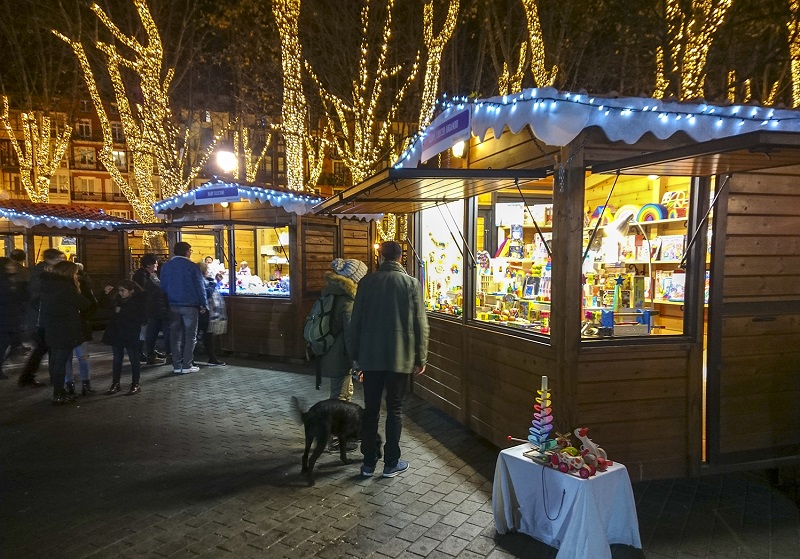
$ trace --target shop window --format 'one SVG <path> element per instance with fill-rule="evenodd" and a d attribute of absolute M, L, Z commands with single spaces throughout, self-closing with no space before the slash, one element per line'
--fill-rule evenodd
<path fill-rule="evenodd" d="M 527 209 L 523 202 L 496 200 L 479 200 L 476 256 L 477 261 L 475 283 L 476 296 L 474 317 L 479 321 L 491 323 L 495 325 L 549 335 L 550 331 L 551 284 L 551 260 L 548 252 L 552 238 L 552 205 L 547 199 L 539 203 L 529 200 Z"/>
<path fill-rule="evenodd" d="M 420 246 L 420 253 L 424 266 L 424 295 L 427 307 L 430 311 L 461 316 L 463 308 L 463 283 L 464 259 L 461 252 L 463 244 L 462 240 L 464 215 L 464 201 L 457 201 L 421 211 L 421 226 L 422 236 Z"/>
<path fill-rule="evenodd" d="M 279 297 L 290 297 L 289 280 L 289 228 L 285 226 L 253 229 L 237 229 L 233 231 L 235 250 L 235 259 L 231 265 L 231 252 L 228 245 L 228 230 L 222 230 L 215 232 L 181 232 L 180 240 L 190 243 L 193 249 L 192 259 L 196 261 L 207 260 L 216 279 L 219 291 L 225 295 L 231 294 L 233 285 L 235 295 Z"/>
<path fill-rule="evenodd" d="M 583 250 L 582 321 L 582 338 L 665 335 L 682 335 L 686 331 L 683 310 L 686 282 L 686 269 L 695 263 L 684 262 L 689 234 L 687 230 L 691 185 L 689 177 L 629 177 L 615 186 L 605 210 L 603 206 L 614 183 L 614 177 L 597 176 L 588 181 L 585 196 L 586 208 Z M 705 267 L 706 285 L 710 284 L 710 271 Z M 706 287 L 705 303 L 709 292 Z"/>

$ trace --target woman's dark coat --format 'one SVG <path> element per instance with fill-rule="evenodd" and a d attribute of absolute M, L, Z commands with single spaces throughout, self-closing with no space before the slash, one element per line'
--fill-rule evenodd
<path fill-rule="evenodd" d="M 71 349 L 81 344 L 84 340 L 84 332 L 80 312 L 89 310 L 92 304 L 88 299 L 79 293 L 72 279 L 45 271 L 41 275 L 41 306 L 39 323 L 45 332 L 45 342 L 49 348 L 58 349 Z"/>
<path fill-rule="evenodd" d="M 84 272 L 79 272 L 78 276 L 80 287 L 80 292 L 86 299 L 90 301 L 91 305 L 86 311 L 82 310 L 80 314 L 83 329 L 84 341 L 91 341 L 93 338 L 93 331 L 92 320 L 99 305 L 99 303 L 93 291 L 91 278 Z"/>
<path fill-rule="evenodd" d="M 103 343 L 114 346 L 132 347 L 138 347 L 141 328 L 146 320 L 146 303 L 147 295 L 142 291 L 137 291 L 128 298 L 123 300 L 118 294 L 108 300 L 112 312 L 110 320 L 102 339 Z"/>
<path fill-rule="evenodd" d="M 16 288 L 15 284 L 7 274 L 0 272 L 0 310 L 0 333 L 15 332 L 19 330 L 23 313 L 22 296 Z"/>

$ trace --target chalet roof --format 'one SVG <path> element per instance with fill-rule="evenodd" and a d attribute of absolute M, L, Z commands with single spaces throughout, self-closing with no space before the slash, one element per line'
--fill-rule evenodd
<path fill-rule="evenodd" d="M 219 180 L 215 180 L 204 184 L 199 187 L 189 191 L 158 202 L 153 205 L 154 213 L 163 215 L 185 206 L 207 203 L 212 203 L 216 200 L 223 201 L 245 201 L 267 203 L 275 207 L 280 207 L 288 212 L 302 215 L 309 212 L 313 206 L 324 199 L 318 196 L 281 187 L 252 184 L 244 184 L 233 182 L 229 183 Z M 219 191 L 220 197 L 213 196 Z M 237 189 L 231 197 L 232 189 Z"/>
<path fill-rule="evenodd" d="M 498 138 L 506 126 L 514 135 L 527 126 L 537 139 L 551 146 L 563 146 L 568 144 L 588 127 L 600 127 L 611 142 L 618 141 L 633 145 L 648 132 L 659 139 L 666 139 L 681 131 L 697 142 L 702 142 L 759 131 L 800 132 L 800 111 L 746 104 L 716 105 L 704 102 L 682 102 L 636 97 L 608 98 L 581 93 L 561 92 L 553 88 L 532 88 L 515 94 L 476 100 L 452 99 L 445 104 L 446 108 L 426 129 L 421 131 L 395 164 L 396 168 L 416 167 L 422 160 L 422 152 L 426 151 L 426 159 L 452 145 L 448 140 L 448 132 L 442 125 L 454 121 L 459 114 L 469 112 L 468 131 L 482 142 L 489 131 Z"/>
<path fill-rule="evenodd" d="M 74 204 L 67 205 L 44 203 L 35 203 L 28 200 L 13 199 L 15 200 L 0 200 L 0 218 L 4 218 L 19 226 L 26 227 L 33 227 L 39 225 L 51 227 L 71 229 L 79 229 L 83 228 L 91 230 L 98 229 L 112 230 L 113 228 L 136 223 L 134 220 L 108 215 L 102 209 Z"/>

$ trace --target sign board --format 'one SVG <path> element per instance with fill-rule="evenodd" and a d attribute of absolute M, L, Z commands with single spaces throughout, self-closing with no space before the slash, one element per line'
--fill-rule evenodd
<path fill-rule="evenodd" d="M 446 120 L 434 127 L 430 127 L 425 131 L 425 135 L 422 142 L 422 148 L 421 161 L 426 161 L 432 157 L 448 149 L 460 141 L 469 141 L 471 133 L 471 113 L 469 107 L 455 114 Z"/>
<path fill-rule="evenodd" d="M 237 186 L 220 186 L 218 187 L 214 187 L 202 188 L 195 191 L 195 205 L 199 205 L 226 202 L 236 202 L 240 200 L 240 198 Z"/>

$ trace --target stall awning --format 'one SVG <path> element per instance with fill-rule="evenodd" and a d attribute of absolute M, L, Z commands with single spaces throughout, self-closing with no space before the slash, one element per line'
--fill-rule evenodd
<path fill-rule="evenodd" d="M 370 178 L 314 206 L 313 211 L 319 214 L 367 214 L 390 213 L 411 213 L 445 203 L 463 199 L 507 188 L 516 188 L 517 183 L 521 188 L 530 187 L 534 182 L 547 176 L 546 169 L 469 169 L 391 168 L 384 170 Z"/>
<path fill-rule="evenodd" d="M 764 131 L 717 139 L 672 149 L 599 164 L 591 166 L 594 174 L 615 173 L 619 170 L 621 174 L 672 176 L 710 176 L 796 165 L 800 165 L 800 133 Z"/>

